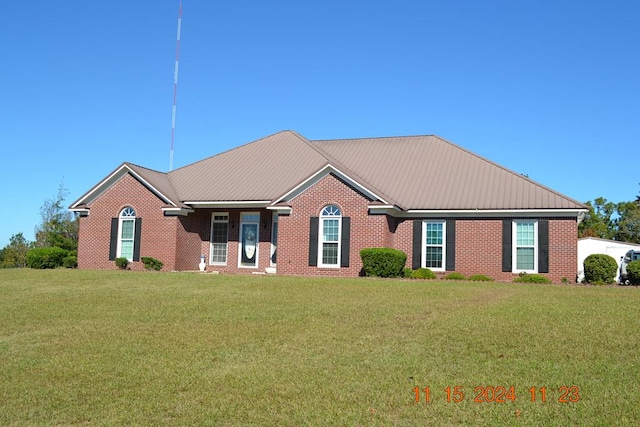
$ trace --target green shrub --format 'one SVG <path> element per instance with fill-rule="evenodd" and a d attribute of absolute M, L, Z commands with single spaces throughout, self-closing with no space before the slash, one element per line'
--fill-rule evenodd
<path fill-rule="evenodd" d="M 534 283 L 547 284 L 552 283 L 551 280 L 544 276 L 537 274 L 521 274 L 520 277 L 514 279 L 513 282 L 518 283 Z"/>
<path fill-rule="evenodd" d="M 635 260 L 637 261 L 631 261 L 631 262 L 627 264 L 627 277 L 630 283 L 634 285 L 640 285 L 640 260 Z"/>
<path fill-rule="evenodd" d="M 464 275 L 460 273 L 456 272 L 453 272 L 443 277 L 446 280 L 464 280 L 466 279 Z"/>
<path fill-rule="evenodd" d="M 614 283 L 618 267 L 614 258 L 605 254 L 592 254 L 585 259 L 583 264 L 586 283 L 604 282 L 606 284 L 610 284 Z"/>
<path fill-rule="evenodd" d="M 129 263 L 128 259 L 124 257 L 117 257 L 119 258 L 115 258 L 115 265 L 120 269 L 126 269 Z"/>
<path fill-rule="evenodd" d="M 485 275 L 480 274 L 476 274 L 469 277 L 468 280 L 473 281 L 493 281 L 495 280 Z"/>
<path fill-rule="evenodd" d="M 412 278 L 419 279 L 435 279 L 436 277 L 435 273 L 431 270 L 427 268 L 420 268 L 418 269 L 413 271 L 412 276 Z"/>
<path fill-rule="evenodd" d="M 404 277 L 404 268 L 407 257 L 405 253 L 399 250 L 391 248 L 365 248 L 360 251 L 360 255 L 363 263 L 363 269 L 366 276 L 389 277 Z"/>
<path fill-rule="evenodd" d="M 404 268 L 404 277 L 407 278 L 412 278 L 413 270 L 410 268 Z"/>
<path fill-rule="evenodd" d="M 158 271 L 162 269 L 163 265 L 163 262 L 152 257 L 141 257 L 141 261 L 142 261 L 145 267 L 145 269 Z"/>
<path fill-rule="evenodd" d="M 77 266 L 77 257 L 72 255 L 69 255 L 63 259 L 63 267 L 68 268 L 76 268 Z"/>
<path fill-rule="evenodd" d="M 43 248 L 36 248 L 28 251 L 26 257 L 27 266 L 36 269 L 51 269 L 59 267 L 63 265 L 63 261 L 68 252 L 64 249 L 57 247 L 45 247 Z"/>

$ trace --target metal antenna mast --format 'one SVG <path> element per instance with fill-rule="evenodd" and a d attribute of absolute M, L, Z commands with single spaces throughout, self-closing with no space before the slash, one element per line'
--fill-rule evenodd
<path fill-rule="evenodd" d="M 178 77 L 179 64 L 180 44 L 181 25 L 182 15 L 182 0 L 180 0 L 178 15 L 177 35 L 176 50 L 176 56 L 174 74 L 173 106 L 172 111 L 172 123 L 171 136 L 170 159 L 169 171 L 173 170 L 174 143 L 175 133 L 176 113 L 177 99 Z"/>

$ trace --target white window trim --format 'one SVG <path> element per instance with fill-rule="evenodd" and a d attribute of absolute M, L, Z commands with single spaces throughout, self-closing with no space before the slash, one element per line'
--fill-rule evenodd
<path fill-rule="evenodd" d="M 539 240 L 538 231 L 538 220 L 514 220 L 512 223 L 512 273 L 538 273 L 538 238 Z M 530 270 L 528 269 L 517 269 L 517 250 L 519 246 L 517 244 L 517 224 L 532 223 L 534 224 L 534 243 L 533 247 L 534 257 L 534 268 Z M 530 246 L 520 246 L 523 247 L 532 247 Z"/>
<path fill-rule="evenodd" d="M 319 219 L 318 242 L 318 260 L 317 265 L 321 268 L 334 268 L 338 269 L 341 267 L 342 235 L 342 210 L 336 205 L 331 204 L 323 207 Z M 324 220 L 335 220 L 338 219 L 338 233 L 337 242 L 325 242 L 323 239 Z M 323 264 L 323 243 L 337 243 L 337 264 Z M 322 215 L 322 212 L 329 206 L 337 207 L 340 212 L 339 216 Z"/>
<path fill-rule="evenodd" d="M 123 225 L 124 221 L 133 221 L 132 238 L 130 239 L 123 239 L 132 242 L 132 249 L 131 258 L 127 257 L 128 262 L 133 262 L 133 255 L 135 252 L 135 237 L 136 229 L 135 231 L 136 223 L 136 215 L 135 211 L 132 207 L 128 206 L 121 210 L 118 219 L 118 225 L 117 246 L 116 257 L 122 257 L 122 241 L 123 243 L 122 233 Z M 129 209 L 133 212 L 133 216 L 128 215 L 126 216 L 123 214 Z"/>
<path fill-rule="evenodd" d="M 239 269 L 259 269 L 259 257 L 260 235 L 260 212 L 241 212 L 240 214 L 238 242 L 237 261 Z M 247 224 L 257 224 L 257 230 L 255 255 L 256 263 L 252 266 L 242 265 L 242 237 L 243 225 Z M 243 221 L 243 215 L 258 215 L 258 221 Z"/>
<path fill-rule="evenodd" d="M 209 244 L 210 242 L 209 259 L 209 265 L 218 266 L 226 266 L 228 261 L 229 253 L 229 236 L 228 238 L 229 230 L 229 212 L 212 212 L 211 220 L 210 237 Z M 224 262 L 212 262 L 213 256 L 213 227 L 214 223 L 227 223 L 227 228 L 226 245 L 227 245 L 225 258 Z M 226 216 L 226 220 L 216 220 L 215 217 L 218 216 Z"/>
<path fill-rule="evenodd" d="M 446 270 L 446 221 L 442 220 L 422 220 L 422 236 L 421 259 L 421 268 L 428 268 L 433 271 L 442 272 Z M 442 224 L 442 245 L 429 245 L 432 246 L 442 246 L 442 267 L 438 268 L 426 266 L 426 248 L 427 246 L 426 241 L 427 223 L 436 224 Z"/>

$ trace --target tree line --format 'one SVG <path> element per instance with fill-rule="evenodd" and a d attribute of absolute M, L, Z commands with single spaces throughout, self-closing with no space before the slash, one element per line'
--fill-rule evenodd
<path fill-rule="evenodd" d="M 77 258 L 78 235 L 79 225 L 76 216 L 68 210 L 64 204 L 68 191 L 62 182 L 53 198 L 45 200 L 40 209 L 41 222 L 35 227 L 35 241 L 28 241 L 22 232 L 12 235 L 7 245 L 0 250 L 0 268 L 21 268 L 28 266 L 28 253 L 34 249 L 43 248 L 59 248 L 65 251 L 66 256 Z"/>
<path fill-rule="evenodd" d="M 640 194 L 635 200 L 626 202 L 615 203 L 611 202 L 604 198 L 600 197 L 592 201 L 588 201 L 586 204 L 589 209 L 579 227 L 579 237 L 594 237 L 630 243 L 640 243 Z"/>

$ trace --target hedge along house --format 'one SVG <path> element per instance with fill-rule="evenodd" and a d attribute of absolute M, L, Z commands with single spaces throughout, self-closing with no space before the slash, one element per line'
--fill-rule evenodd
<path fill-rule="evenodd" d="M 207 270 L 228 273 L 275 273 L 289 275 L 358 276 L 362 268 L 359 250 L 371 247 L 393 247 L 408 253 L 408 268 L 428 267 L 436 272 L 456 271 L 466 275 L 484 274 L 499 280 L 509 280 L 521 272 L 543 274 L 555 281 L 576 278 L 577 226 L 586 206 L 436 136 L 422 136 L 312 141 L 292 131 L 284 131 L 167 173 L 159 172 L 125 162 L 70 206 L 79 216 L 80 226 L 78 256 L 79 269 L 115 269 L 114 258 L 123 256 L 131 260 L 131 269 L 141 269 L 140 256 L 149 256 L 162 260 L 166 270 L 197 270 L 201 255 L 205 255 Z"/>

